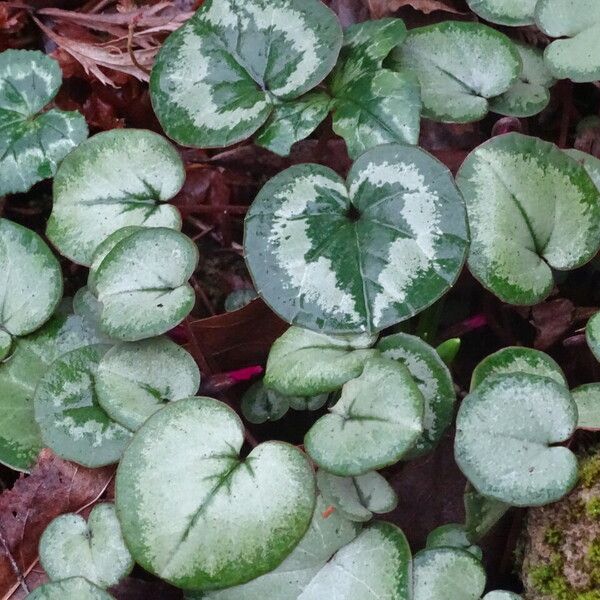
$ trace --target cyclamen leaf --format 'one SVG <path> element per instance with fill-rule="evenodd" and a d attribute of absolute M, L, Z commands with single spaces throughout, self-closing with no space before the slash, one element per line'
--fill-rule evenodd
<path fill-rule="evenodd" d="M 588 345 L 598 361 L 600 361 L 600 311 L 591 318 L 589 320 L 586 327 L 586 337 Z"/>
<path fill-rule="evenodd" d="M 475 557 L 465 550 L 454 548 L 436 548 L 423 550 L 415 555 L 414 562 L 414 593 L 413 600 L 479 600 L 485 588 L 486 578 L 482 564 Z"/>
<path fill-rule="evenodd" d="M 62 275 L 60 264 L 43 240 L 33 231 L 6 219 L 0 218 L 0 332 L 11 337 L 25 335 L 34 331 L 44 324 L 51 316 L 61 299 L 63 290 Z"/>
<path fill-rule="evenodd" d="M 581 164 L 593 181 L 598 189 L 600 189 L 600 159 L 594 156 L 576 149 L 568 149 L 563 151 Z"/>
<path fill-rule="evenodd" d="M 523 600 L 521 596 L 512 592 L 506 591 L 498 590 L 490 592 L 483 597 L 483 600 Z"/>
<path fill-rule="evenodd" d="M 351 521 L 364 522 L 368 521 L 373 517 L 373 513 L 380 514 L 390 512 L 396 507 L 398 500 L 395 492 L 383 476 L 376 472 L 372 471 L 356 477 L 340 477 L 319 469 L 317 473 L 317 485 L 325 501 L 334 506 L 336 511 Z"/>
<path fill-rule="evenodd" d="M 375 341 L 375 337 L 365 336 L 330 336 L 297 327 L 290 327 L 273 345 L 269 354 L 264 381 L 266 386 L 273 389 L 286 396 L 311 396 L 335 391 L 348 381 L 359 376 L 367 359 L 377 355 L 377 351 L 369 348 Z"/>
<path fill-rule="evenodd" d="M 493 375 L 515 373 L 526 373 L 548 377 L 558 383 L 568 387 L 566 378 L 559 365 L 548 355 L 538 350 L 522 347 L 506 347 L 488 356 L 477 365 L 472 374 L 470 389 L 472 391 L 487 378 Z"/>
<path fill-rule="evenodd" d="M 521 71 L 522 65 L 517 49 L 507 36 L 487 26 L 477 23 L 449 21 L 411 30 L 404 44 L 398 47 L 391 55 L 392 63 L 396 70 L 412 70 L 420 81 L 423 116 L 437 121 L 460 123 L 481 120 L 487 113 L 489 108 L 488 99 L 504 93 L 515 83 Z"/>
<path fill-rule="evenodd" d="M 475 149 L 467 158 L 458 172 L 457 181 L 467 205 L 472 240 L 468 262 L 471 272 L 487 288 L 506 303 L 528 305 L 540 302 L 549 294 L 554 284 L 551 269 L 570 270 L 585 264 L 596 254 L 600 246 L 600 193 L 583 166 L 549 142 L 515 133 L 494 138 Z"/>
<path fill-rule="evenodd" d="M 164 228 L 145 228 L 133 233 L 116 244 L 104 258 L 94 273 L 94 281 L 98 299 L 102 305 L 101 326 L 103 331 L 114 338 L 126 341 L 136 341 L 165 333 L 183 320 L 192 310 L 195 300 L 194 290 L 187 282 L 195 270 L 198 260 L 198 251 L 196 246 L 189 238 L 177 231 Z"/>
<path fill-rule="evenodd" d="M 112 420 L 99 404 L 95 387 L 95 381 L 98 364 L 110 346 L 103 344 L 97 344 L 74 350 L 58 358 L 49 368 L 40 380 L 34 394 L 35 419 L 40 429 L 44 443 L 60 456 L 91 468 L 103 466 L 117 462 L 120 458 L 125 447 L 131 439 L 131 432 Z"/>
<path fill-rule="evenodd" d="M 184 183 L 185 173 L 182 161 L 174 147 L 163 137 L 150 131 L 134 129 L 116 129 L 97 134 L 82 144 L 63 161 L 54 179 L 53 196 L 53 209 L 47 225 L 47 236 L 63 255 L 75 262 L 90 266 L 95 249 L 111 234 L 122 227 L 136 225 L 181 229 L 181 218 L 177 209 L 164 203 L 179 191 Z"/>
<path fill-rule="evenodd" d="M 297 98 L 320 83 L 332 69 L 337 59 L 342 39 L 341 27 L 333 12 L 318 0 L 207 0 L 191 19 L 168 38 L 157 56 L 150 82 L 153 107 L 166 133 L 181 144 L 199 147 L 217 147 L 231 145 L 252 135 L 266 122 L 277 104 L 272 99 L 287 101 Z"/>
<path fill-rule="evenodd" d="M 357 378 L 349 381 L 343 386 L 341 396 L 337 403 L 311 427 L 304 439 L 305 449 L 315 463 L 328 472 L 341 476 L 354 476 L 363 474 L 395 463 L 412 448 L 422 432 L 424 399 L 405 366 L 388 358 L 371 358 L 365 364 L 362 374 Z"/>
<path fill-rule="evenodd" d="M 577 481 L 578 474 L 577 459 L 568 448 L 550 445 L 569 439 L 577 426 L 577 409 L 567 389 L 553 380 L 539 375 L 513 373 L 489 377 L 464 399 L 458 412 L 455 445 L 455 456 L 458 466 L 479 492 L 514 506 L 538 506 L 554 502 L 568 493 Z"/>
<path fill-rule="evenodd" d="M 490 22 L 510 26 L 517 26 L 530 25 L 535 22 L 535 11 L 537 0 L 467 0 L 467 4 L 476 14 Z"/>
<path fill-rule="evenodd" d="M 554 40 L 545 50 L 545 61 L 553 75 L 559 79 L 568 78 L 576 82 L 592 82 L 600 79 L 600 57 L 597 52 L 597 43 L 600 32 L 600 5 L 594 0 L 538 0 L 535 12 L 536 22 L 540 30 L 552 37 L 565 39 Z"/>
<path fill-rule="evenodd" d="M 287 397 L 265 387 L 262 380 L 254 383 L 243 395 L 241 405 L 241 410 L 244 417 L 251 423 L 259 424 L 269 421 L 276 421 L 282 418 L 288 411 L 290 407 L 290 403 Z"/>
<path fill-rule="evenodd" d="M 249 304 L 250 302 L 258 297 L 254 289 L 244 289 L 240 290 L 236 290 L 230 293 L 225 299 L 224 306 L 226 312 L 232 312 L 240 309 Z"/>
<path fill-rule="evenodd" d="M 302 539 L 310 523 L 315 503 L 314 475 L 307 459 L 298 449 L 281 442 L 269 442 L 259 445 L 243 461 L 238 455 L 244 441 L 243 426 L 238 416 L 223 403 L 207 398 L 192 398 L 172 403 L 153 415 L 136 434 L 125 452 L 117 471 L 116 488 L 117 509 L 126 542 L 136 561 L 144 568 L 176 586 L 196 590 L 217 589 L 241 584 L 275 569 Z"/>
<path fill-rule="evenodd" d="M 470 540 L 476 542 L 485 536 L 504 515 L 509 510 L 510 506 L 493 498 L 486 497 L 481 494 L 468 482 L 464 494 L 465 520 L 465 526 Z"/>
<path fill-rule="evenodd" d="M 197 392 L 200 384 L 200 373 L 197 365 L 192 357 L 186 350 L 165 337 L 159 337 L 132 343 L 122 343 L 111 348 L 101 359 L 95 377 L 95 388 L 99 404 L 113 420 L 131 431 L 135 431 L 153 414 L 169 402 L 192 396 Z"/>
<path fill-rule="evenodd" d="M 443 547 L 447 547 L 463 549 L 471 554 L 478 560 L 482 560 L 482 550 L 477 546 L 472 544 L 470 540 L 465 526 L 461 524 L 450 523 L 439 527 L 434 530 L 427 536 L 426 547 L 428 549 Z"/>
<path fill-rule="evenodd" d="M 528 117 L 539 113 L 547 106 L 550 100 L 550 94 L 549 89 L 555 82 L 544 61 L 542 51 L 534 47 L 518 43 L 514 44 L 520 55 L 523 67 L 518 79 L 505 93 L 490 100 L 490 110 L 499 114 L 518 117 Z"/>
<path fill-rule="evenodd" d="M 37 588 L 26 597 L 26 600 L 64 600 L 68 599 L 87 600 L 115 600 L 112 596 L 100 588 L 94 585 L 85 579 L 80 577 L 77 577 L 56 582 L 48 583 Z"/>
<path fill-rule="evenodd" d="M 102 311 L 102 305 L 86 285 L 77 291 L 73 298 L 73 310 L 74 314 L 82 318 L 96 332 L 99 342 L 108 343 L 115 343 L 110 337 L 102 333 L 100 323 L 100 319 Z"/>
<path fill-rule="evenodd" d="M 9 333 L 3 330 L 0 330 L 0 361 L 2 361 L 7 357 L 8 357 L 11 351 L 13 346 L 13 342 L 12 337 Z"/>
<path fill-rule="evenodd" d="M 133 569 L 134 563 L 123 539 L 113 503 L 103 503 L 95 506 L 87 521 L 77 514 L 64 514 L 53 520 L 46 529 L 40 541 L 40 563 L 52 581 L 63 580 L 72 577 L 82 577 L 101 588 L 106 588 L 115 585 Z"/>
<path fill-rule="evenodd" d="M 400 362 L 407 367 L 425 400 L 423 425 L 424 430 L 422 435 L 407 456 L 411 458 L 419 456 L 433 449 L 438 443 L 447 427 L 451 424 L 454 414 L 454 405 L 456 398 L 453 381 L 450 372 L 437 352 L 425 342 L 416 336 L 401 333 L 383 337 L 377 345 L 377 349 L 386 357 Z"/>
<path fill-rule="evenodd" d="M 290 406 L 293 410 L 300 411 L 316 411 L 324 406 L 329 398 L 329 394 L 325 393 L 307 397 L 297 396 L 289 396 L 288 399 Z"/>
<path fill-rule="evenodd" d="M 245 242 L 246 259 L 258 292 L 280 317 L 298 325 L 331 333 L 373 333 L 412 316 L 439 298 L 454 282 L 462 267 L 468 243 L 468 233 L 463 201 L 447 168 L 421 149 L 406 146 L 388 145 L 367 151 L 354 163 L 346 183 L 330 169 L 317 165 L 297 165 L 278 174 L 263 187 L 247 214 Z"/>
<path fill-rule="evenodd" d="M 67 315 L 60 309 L 43 327 L 26 337 L 16 339 L 10 359 L 0 365 L 0 407 L 3 417 L 0 421 L 0 463 L 20 471 L 27 471 L 33 466 L 39 453 L 43 446 L 40 432 L 34 417 L 33 397 L 36 386 L 50 364 L 61 355 L 77 348 L 102 341 L 86 320 L 74 315 Z"/>
<path fill-rule="evenodd" d="M 579 386 L 572 391 L 573 400 L 577 406 L 578 412 L 578 417 L 577 428 L 587 430 L 596 431 L 600 430 L 600 383 L 592 383 Z"/>
<path fill-rule="evenodd" d="M 53 176 L 59 163 L 67 154 L 87 137 L 88 131 L 84 117 L 77 112 L 67 112 L 55 109 L 42 113 L 43 108 L 55 97 L 61 84 L 62 75 L 58 62 L 39 51 L 7 50 L 0 54 L 0 125 L 2 132 L 0 139 L 0 197 L 9 193 L 28 191 L 36 182 Z"/>

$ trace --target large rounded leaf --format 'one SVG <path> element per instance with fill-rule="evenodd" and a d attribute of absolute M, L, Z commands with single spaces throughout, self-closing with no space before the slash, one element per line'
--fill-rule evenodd
<path fill-rule="evenodd" d="M 40 329 L 31 335 L 21 338 L 17 338 L 13 346 L 10 360 L 0 364 L 0 411 L 3 416 L 0 420 L 0 462 L 16 470 L 26 471 L 34 464 L 43 445 L 39 429 L 34 417 L 33 397 L 36 386 L 50 364 L 61 355 L 77 348 L 102 341 L 93 327 L 84 319 L 78 316 L 65 314 L 61 309 Z"/>
<path fill-rule="evenodd" d="M 55 109 L 41 112 L 57 93 L 61 84 L 62 77 L 59 63 L 40 51 L 6 50 L 0 54 L 0 121 L 2 125 L 2 134 L 0 138 L 0 196 L 10 193 L 25 192 L 37 182 L 54 175 L 59 163 L 67 154 L 87 137 L 88 131 L 84 117 L 77 112 L 67 112 Z"/>
<path fill-rule="evenodd" d="M 113 596 L 81 577 L 76 577 L 43 585 L 37 588 L 26 597 L 26 600 L 114 600 Z"/>
<path fill-rule="evenodd" d="M 456 396 L 451 374 L 438 353 L 428 344 L 416 336 L 401 333 L 382 338 L 377 345 L 377 349 L 386 357 L 400 362 L 407 367 L 425 400 L 424 417 L 423 424 L 424 430 L 422 435 L 407 456 L 412 458 L 419 456 L 433 449 L 437 444 L 453 419 Z"/>
<path fill-rule="evenodd" d="M 209 398 L 193 398 L 172 403 L 151 417 L 137 433 L 125 453 L 118 469 L 116 485 L 117 509 L 127 544 L 138 564 L 176 586 L 195 589 L 216 589 L 244 583 L 276 568 L 304 536 L 312 516 L 315 499 L 314 476 L 308 460 L 299 450 L 285 443 L 269 442 L 259 445 L 242 461 L 238 455 L 244 440 L 242 423 L 235 413 L 225 405 Z"/>
<path fill-rule="evenodd" d="M 0 331 L 15 337 L 33 332 L 48 320 L 56 308 L 62 296 L 63 286 L 60 264 L 42 239 L 34 232 L 22 226 L 0 217 Z"/>
<path fill-rule="evenodd" d="M 559 365 L 548 355 L 538 350 L 524 347 L 506 347 L 488 356 L 477 365 L 472 374 L 470 388 L 471 392 L 487 378 L 494 375 L 513 373 L 527 373 L 544 376 L 554 380 L 558 383 L 568 387 L 567 380 Z"/>
<path fill-rule="evenodd" d="M 486 576 L 481 562 L 468 552 L 464 550 L 455 548 L 436 548 L 424 550 L 416 554 L 414 560 L 414 577 L 413 600 L 479 600 L 485 588 Z"/>
<path fill-rule="evenodd" d="M 578 412 L 578 429 L 596 431 L 600 431 L 600 383 L 583 384 L 572 391 L 573 400 L 577 406 Z"/>
<path fill-rule="evenodd" d="M 570 438 L 577 426 L 577 409 L 567 389 L 553 380 L 539 375 L 513 373 L 489 377 L 464 399 L 458 414 L 455 444 L 455 456 L 459 467 L 479 492 L 515 506 L 538 506 L 556 501 L 570 491 L 577 479 L 577 458 L 568 448 L 553 445 Z"/>
<path fill-rule="evenodd" d="M 472 273 L 487 288 L 507 303 L 526 305 L 538 303 L 549 294 L 553 286 L 552 269 L 571 270 L 589 261 L 600 248 L 600 193 L 582 165 L 551 144 L 536 138 L 512 133 L 494 138 L 475 149 L 467 158 L 459 170 L 457 181 L 467 204 L 472 239 L 468 263 Z"/>
<path fill-rule="evenodd" d="M 255 133 L 271 114 L 275 99 L 282 100 L 297 98 L 320 83 L 334 66 L 342 41 L 341 28 L 335 15 L 318 0 L 207 0 L 189 22 L 170 36 L 159 52 L 151 75 L 151 91 L 153 107 L 166 133 L 181 144 L 200 147 L 226 146 L 240 141 Z"/>
<path fill-rule="evenodd" d="M 54 180 L 52 213 L 48 222 L 47 236 L 63 255 L 80 264 L 90 265 L 97 246 L 113 232 L 125 226 L 139 225 L 180 229 L 181 217 L 177 209 L 164 203 L 175 195 L 182 187 L 185 177 L 183 164 L 177 152 L 165 138 L 150 131 L 131 129 L 117 129 L 97 134 L 82 144 L 63 161 Z"/>
<path fill-rule="evenodd" d="M 274 343 L 269 354 L 264 381 L 266 386 L 288 396 L 296 395 L 309 396 L 336 391 L 346 382 L 359 376 L 367 359 L 377 355 L 377 351 L 369 348 L 375 341 L 375 337 L 365 336 L 330 336 L 297 327 L 291 327 Z"/>
<path fill-rule="evenodd" d="M 49 367 L 36 388 L 34 398 L 35 418 L 40 428 L 44 443 L 60 456 L 88 467 L 97 467 L 117 462 L 131 437 L 131 432 L 112 420 L 99 405 L 95 388 L 95 378 L 99 362 L 110 346 L 103 344 L 96 344 L 74 350 L 61 356 Z"/>
<path fill-rule="evenodd" d="M 392 63 L 397 70 L 410 69 L 416 74 L 420 82 L 424 117 L 443 122 L 467 122 L 482 119 L 488 112 L 488 99 L 505 93 L 517 79 L 522 67 L 520 56 L 511 40 L 503 34 L 487 26 L 477 23 L 447 21 L 442 23 L 411 30 L 405 42 L 392 53 Z"/>
<path fill-rule="evenodd" d="M 371 358 L 366 362 L 362 375 L 345 383 L 339 401 L 330 409 L 328 414 L 320 418 L 307 433 L 304 441 L 306 450 L 313 460 L 326 471 L 341 476 L 356 476 L 395 463 L 412 448 L 422 432 L 424 399 L 407 368 L 403 365 L 387 358 Z"/>
<path fill-rule="evenodd" d="M 510 26 L 532 25 L 535 21 L 534 11 L 536 6 L 537 0 L 466 0 L 469 7 L 478 15 L 490 22 Z"/>
<path fill-rule="evenodd" d="M 101 324 L 103 331 L 112 337 L 126 341 L 135 341 L 163 334 L 182 321 L 192 310 L 195 300 L 195 292 L 187 282 L 195 270 L 198 259 L 198 248 L 188 237 L 175 230 L 163 228 L 145 228 L 134 233 L 117 243 L 105 257 L 95 272 L 95 284 L 98 299 L 102 305 Z"/>
<path fill-rule="evenodd" d="M 122 537 L 120 526 L 113 504 L 103 503 L 97 505 L 91 512 L 87 522 L 78 514 L 65 514 L 58 517 L 49 524 L 41 538 L 39 547 L 40 563 L 52 581 L 75 577 L 83 577 L 102 588 L 107 588 L 116 584 L 132 570 L 134 563 Z"/>
<path fill-rule="evenodd" d="M 423 150 L 407 146 L 387 145 L 366 152 L 354 163 L 346 183 L 330 169 L 317 165 L 296 165 L 275 176 L 260 191 L 246 218 L 245 248 L 248 265 L 259 293 L 280 316 L 295 324 L 328 332 L 374 332 L 412 316 L 435 301 L 453 284 L 461 269 L 468 244 L 468 233 L 463 202 L 449 170 Z"/>
<path fill-rule="evenodd" d="M 197 365 L 192 357 L 186 350 L 165 337 L 159 337 L 132 343 L 122 343 L 111 348 L 101 359 L 95 377 L 95 388 L 99 404 L 111 418 L 131 431 L 136 431 L 153 414 L 168 402 L 192 396 L 197 392 L 200 384 L 200 373 Z"/>
<path fill-rule="evenodd" d="M 538 0 L 535 13 L 538 27 L 545 33 L 552 37 L 565 39 L 554 40 L 545 50 L 545 60 L 554 76 L 560 79 L 569 78 L 577 82 L 592 82 L 600 79 L 600 56 L 597 51 L 600 32 L 600 4 L 594 0 Z"/>
<path fill-rule="evenodd" d="M 586 336 L 587 342 L 594 356 L 600 361 L 600 312 L 597 312 L 588 322 L 586 328 Z"/>

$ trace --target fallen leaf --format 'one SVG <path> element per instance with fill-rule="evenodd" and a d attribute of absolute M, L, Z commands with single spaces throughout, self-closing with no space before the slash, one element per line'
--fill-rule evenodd
<path fill-rule="evenodd" d="M 408 6 L 425 14 L 429 14 L 435 11 L 443 11 L 456 14 L 463 14 L 462 12 L 444 1 L 438 0 L 367 0 L 372 19 L 378 19 L 392 14 L 401 8 Z"/>
<path fill-rule="evenodd" d="M 533 307 L 531 311 L 531 323 L 535 328 L 537 333 L 534 341 L 534 347 L 540 350 L 546 350 L 562 339 L 565 334 L 570 330 L 574 322 L 575 312 L 575 306 L 570 300 L 563 298 L 557 298 L 540 304 Z"/>

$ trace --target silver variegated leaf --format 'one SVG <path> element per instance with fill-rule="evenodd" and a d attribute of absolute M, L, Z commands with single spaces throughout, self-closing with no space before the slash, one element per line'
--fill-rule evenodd
<path fill-rule="evenodd" d="M 295 324 L 330 333 L 372 333 L 412 316 L 435 301 L 453 284 L 462 267 L 468 244 L 468 232 L 463 201 L 447 168 L 421 149 L 408 146 L 388 145 L 367 151 L 354 163 L 346 183 L 330 169 L 317 165 L 300 165 L 289 168 L 272 179 L 262 188 L 246 217 L 245 249 L 247 262 L 258 292 L 281 317 Z"/>
<path fill-rule="evenodd" d="M 502 25 L 511 26 L 519 26 L 530 25 L 535 22 L 535 11 L 537 0 L 467 0 L 467 4 L 471 10 L 484 19 L 490 22 Z"/>
<path fill-rule="evenodd" d="M 482 495 L 468 482 L 464 494 L 465 520 L 465 528 L 470 540 L 476 542 L 484 537 L 496 524 L 510 508 L 509 505 L 493 498 Z"/>
<path fill-rule="evenodd" d="M 115 600 L 113 596 L 103 590 L 82 577 L 76 577 L 46 584 L 37 588 L 26 597 L 26 600 L 65 600 L 69 599 L 86 600 Z"/>
<path fill-rule="evenodd" d="M 586 337 L 588 345 L 595 357 L 600 361 L 600 311 L 591 318 L 589 320 L 586 327 Z"/>
<path fill-rule="evenodd" d="M 600 431 L 600 383 L 592 383 L 579 386 L 572 391 L 572 396 L 578 410 L 578 417 L 577 428 L 580 429 L 594 431 Z"/>
<path fill-rule="evenodd" d="M 180 230 L 181 217 L 177 209 L 165 203 L 181 189 L 185 178 L 183 163 L 174 147 L 163 137 L 150 131 L 134 129 L 117 129 L 97 134 L 82 144 L 63 161 L 54 179 L 53 196 L 53 209 L 47 225 L 47 236 L 62 254 L 75 262 L 89 266 L 96 249 L 110 234 L 126 226 L 167 227 Z"/>
<path fill-rule="evenodd" d="M 575 149 L 566 149 L 564 152 L 581 164 L 585 169 L 599 190 L 600 190 L 600 159 L 588 153 Z"/>
<path fill-rule="evenodd" d="M 151 76 L 151 95 L 154 109 L 167 134 L 181 144 L 200 147 L 229 146 L 252 135 L 265 123 L 276 107 L 278 100 L 292 100 L 311 90 L 325 78 L 335 64 L 342 41 L 341 28 L 335 15 L 320 0 L 207 0 L 187 23 L 169 37 L 159 52 Z"/>
<path fill-rule="evenodd" d="M 46 112 L 40 112 L 56 95 L 61 84 L 62 77 L 59 63 L 40 51 L 6 50 L 0 54 L 0 128 L 2 132 L 0 139 L 0 196 L 11 193 L 28 191 L 36 182 L 53 176 L 61 160 L 88 136 L 88 129 L 84 118 L 79 112 L 69 112 L 53 109 Z"/>
<path fill-rule="evenodd" d="M 434 548 L 445 547 L 457 548 L 465 550 L 481 561 L 483 554 L 481 548 L 473 544 L 470 539 L 465 524 L 450 523 L 439 527 L 429 533 L 426 542 L 426 548 L 430 549 Z"/>
<path fill-rule="evenodd" d="M 288 412 L 290 405 L 288 398 L 273 390 L 266 388 L 262 380 L 254 383 L 243 395 L 240 408 L 245 419 L 251 423 L 258 424 L 264 423 L 268 421 L 276 421 L 280 419 Z"/>
<path fill-rule="evenodd" d="M 552 269 L 569 270 L 579 267 L 593 258 L 600 247 L 600 193 L 583 166 L 549 142 L 515 133 L 492 138 L 474 150 L 467 158 L 458 172 L 457 181 L 466 202 L 472 239 L 468 262 L 471 272 L 483 285 L 504 301 L 513 304 L 530 305 L 542 301 L 550 292 L 554 284 Z"/>
<path fill-rule="evenodd" d="M 499 590 L 494 591 L 490 592 L 484 596 L 482 600 L 523 600 L 522 596 L 515 593 L 509 591 Z"/>

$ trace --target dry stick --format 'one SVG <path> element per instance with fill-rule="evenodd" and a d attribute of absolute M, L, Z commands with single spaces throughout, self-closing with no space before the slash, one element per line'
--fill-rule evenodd
<path fill-rule="evenodd" d="M 200 297 L 205 307 L 209 312 L 212 317 L 216 314 L 215 310 L 206 293 L 202 285 L 195 276 L 192 276 L 190 280 L 195 291 Z"/>
<path fill-rule="evenodd" d="M 2 529 L 0 526 L 0 543 L 4 549 L 11 565 L 11 567 L 18 580 L 19 584 L 22 588 L 26 594 L 29 594 L 29 590 L 24 577 L 15 560 L 10 550 L 7 542 L 2 531 Z"/>
<path fill-rule="evenodd" d="M 133 20 L 129 23 L 127 41 L 127 49 L 130 57 L 134 65 L 143 72 L 149 75 L 150 74 L 150 70 L 140 64 L 133 50 L 133 36 L 135 25 L 135 19 L 131 19 Z"/>

